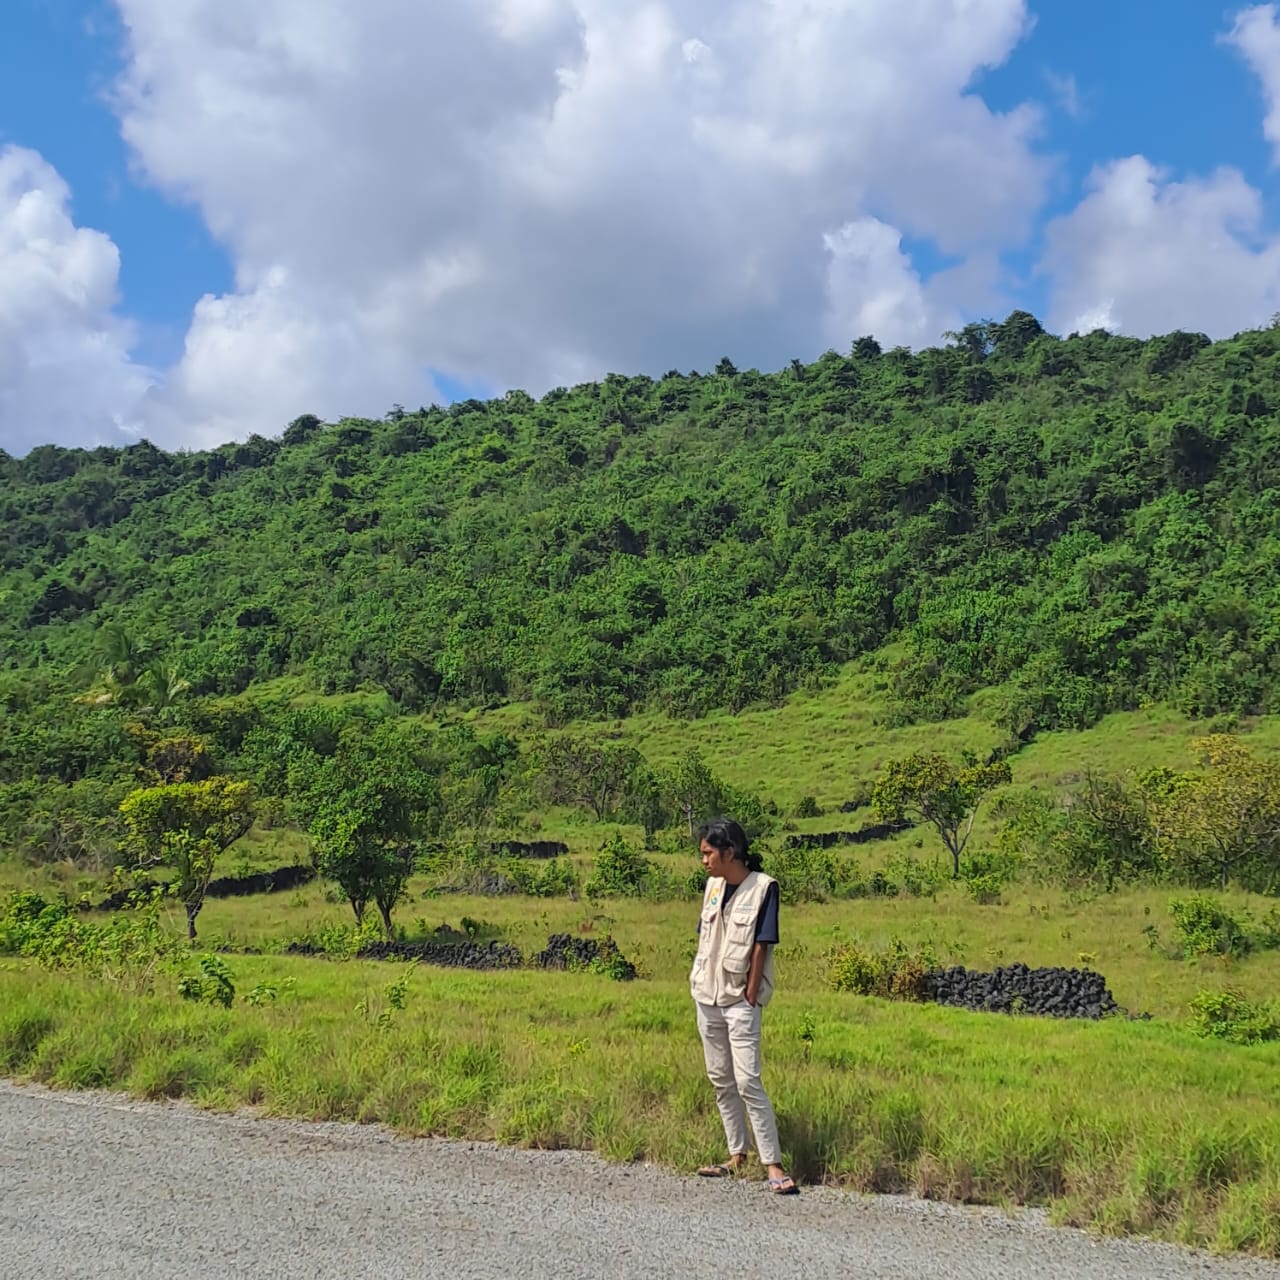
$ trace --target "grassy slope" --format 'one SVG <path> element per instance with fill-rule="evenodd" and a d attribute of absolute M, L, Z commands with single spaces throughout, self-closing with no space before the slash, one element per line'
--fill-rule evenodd
<path fill-rule="evenodd" d="M 1254 998 L 1270 998 L 1280 983 L 1280 954 L 1258 955 L 1238 964 L 1172 961 L 1147 947 L 1143 925 L 1167 926 L 1168 890 L 1136 890 L 1090 901 L 1022 885 L 999 906 L 980 907 L 949 885 L 937 898 L 809 904 L 785 909 L 778 998 L 767 1018 L 766 1067 L 796 1171 L 865 1188 L 903 1187 L 962 1199 L 1052 1202 L 1060 1219 L 1280 1254 L 1280 1045 L 1243 1049 L 1194 1040 L 1182 1024 L 1195 991 L 1235 985 Z M 642 967 L 643 981 L 619 988 L 587 975 L 416 973 L 408 1008 L 383 1032 L 370 1023 L 395 968 L 265 956 L 231 960 L 242 992 L 258 981 L 294 977 L 297 987 L 273 1007 L 223 1011 L 179 1005 L 166 978 L 149 997 L 5 965 L 0 974 L 0 1069 L 75 1086 L 119 1081 L 144 1094 L 184 1094 L 213 1106 L 255 1103 L 277 1113 L 387 1120 L 410 1131 L 467 1134 L 538 1145 L 587 1144 L 619 1159 L 643 1156 L 683 1165 L 716 1154 L 719 1128 L 703 1077 L 684 981 L 693 942 L 691 905 L 422 897 L 419 882 L 398 917 L 411 930 L 472 917 L 497 925 L 529 954 L 553 931 L 608 930 Z M 661 763 L 696 741 L 718 772 L 789 807 L 810 793 L 830 812 L 800 826 L 833 829 L 862 821 L 830 810 L 889 757 L 917 748 L 986 750 L 996 735 L 980 718 L 892 731 L 879 728 L 876 677 L 848 671 L 834 687 L 773 710 L 683 724 L 648 715 L 610 725 Z M 1098 967 L 1123 1006 L 1156 1014 L 1156 1023 L 1091 1026 L 1001 1019 L 838 996 L 825 989 L 823 955 L 833 942 L 855 936 L 876 944 L 895 936 L 934 943 L 944 959 L 982 968 L 1009 961 Z M 1013 759 L 1015 786 L 1061 787 L 1090 767 L 1121 771 L 1162 763 L 1185 767 L 1196 726 L 1156 709 L 1111 717 L 1088 733 L 1045 736 Z M 291 895 L 209 902 L 200 920 L 204 942 L 269 943 L 345 916 L 317 884 Z M 304 852 L 294 832 L 257 832 L 246 853 L 229 855 L 220 871 L 291 860 Z M 541 834 L 564 836 L 584 865 L 603 832 L 563 814 L 550 814 Z M 1280 724 L 1260 722 L 1249 739 L 1268 751 L 1280 744 Z M 486 727 L 521 727 L 520 708 L 479 716 Z M 913 831 L 894 842 L 928 856 L 934 841 Z M 857 853 L 872 864 L 892 851 L 885 843 Z M 992 838 L 989 816 L 974 839 Z"/>

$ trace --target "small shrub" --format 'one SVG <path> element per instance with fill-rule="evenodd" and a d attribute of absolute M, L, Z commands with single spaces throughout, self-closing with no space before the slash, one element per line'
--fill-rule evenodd
<path fill-rule="evenodd" d="M 178 994 L 182 999 L 198 1003 L 216 1004 L 229 1009 L 234 1001 L 235 989 L 233 975 L 223 959 L 215 954 L 205 954 L 197 958 L 198 973 L 184 975 L 178 982 Z"/>
<path fill-rule="evenodd" d="M 599 954 L 588 963 L 588 971 L 615 981 L 630 981 L 638 975 L 635 965 L 623 956 L 615 941 L 610 936 L 601 940 Z"/>
<path fill-rule="evenodd" d="M 922 862 L 910 853 L 895 851 L 886 861 L 884 871 L 905 894 L 912 897 L 932 897 L 949 879 L 943 867 L 936 860 L 928 863 Z"/>
<path fill-rule="evenodd" d="M 802 1014 L 798 1037 L 801 1041 L 803 1058 L 807 1063 L 810 1059 L 816 1033 L 816 1021 L 812 1011 L 807 1009 Z"/>
<path fill-rule="evenodd" d="M 1221 992 L 1200 991 L 1190 1003 L 1193 1033 L 1202 1037 L 1219 1039 L 1242 1045 L 1255 1044 L 1280 1038 L 1280 1012 L 1274 1005 L 1256 1004 L 1250 1001 L 1238 990 L 1228 989 Z"/>
<path fill-rule="evenodd" d="M 585 884 L 585 893 L 590 898 L 611 896 L 626 897 L 642 897 L 646 880 L 651 878 L 655 870 L 654 864 L 626 842 L 620 833 L 614 833 L 603 845 L 596 858 L 591 876 Z"/>
<path fill-rule="evenodd" d="M 814 795 L 805 795 L 798 803 L 794 812 L 794 817 L 798 819 L 815 818 L 821 816 L 821 810 Z"/>
<path fill-rule="evenodd" d="M 383 940 L 383 930 L 374 920 L 369 919 L 360 927 L 343 923 L 322 923 L 293 941 L 312 951 L 317 951 L 331 959 L 346 960 L 354 958 L 366 945 Z"/>
<path fill-rule="evenodd" d="M 694 868 L 684 874 L 670 872 L 656 865 L 627 843 L 620 833 L 614 833 L 598 853 L 592 873 L 582 890 L 588 898 L 616 897 L 643 898 L 652 901 L 665 901 L 701 896 L 706 878 L 699 868 Z"/>
<path fill-rule="evenodd" d="M 994 905 L 999 903 L 1004 887 L 1004 881 L 997 873 L 987 872 L 965 878 L 965 887 L 971 898 L 980 905 Z"/>
<path fill-rule="evenodd" d="M 925 997 L 925 980 L 928 972 L 937 966 L 937 957 L 931 945 L 923 944 L 914 950 L 902 939 L 894 938 L 886 951 L 878 951 L 850 942 L 837 947 L 828 953 L 828 984 L 833 990 L 907 1001 L 922 1001 Z"/>
<path fill-rule="evenodd" d="M 921 1002 L 926 998 L 925 983 L 927 970 L 923 962 L 916 956 L 903 956 L 893 968 L 889 982 L 889 994 L 892 999 L 911 1002 Z"/>
<path fill-rule="evenodd" d="M 899 893 L 899 885 L 892 880 L 881 870 L 876 870 L 869 879 L 866 886 L 868 894 L 875 897 L 897 897 Z"/>
<path fill-rule="evenodd" d="M 1218 901 L 1203 895 L 1195 895 L 1170 901 L 1170 910 L 1181 945 L 1182 954 L 1188 959 L 1208 955 L 1244 956 L 1252 949 L 1252 943 L 1244 926 Z"/>
<path fill-rule="evenodd" d="M 499 865 L 499 874 L 513 885 L 520 894 L 539 898 L 564 897 L 577 898 L 581 890 L 581 879 L 569 858 L 555 858 L 541 865 L 518 859 L 507 859 Z"/>
<path fill-rule="evenodd" d="M 852 885 L 856 874 L 852 861 L 838 858 L 832 851 L 810 844 L 803 843 L 767 853 L 764 859 L 764 870 L 778 882 L 782 901 L 789 904 L 805 902 L 822 902 L 836 896 L 848 896 L 845 891 Z"/>
<path fill-rule="evenodd" d="M 884 956 L 850 941 L 832 950 L 828 958 L 828 983 L 833 991 L 868 995 L 877 994 L 881 988 L 884 969 Z"/>
<path fill-rule="evenodd" d="M 409 979 L 418 961 L 414 961 L 407 966 L 398 977 L 384 988 L 381 1007 L 377 1007 L 367 998 L 357 1003 L 355 1012 L 363 1019 L 371 1023 L 381 1032 L 389 1031 L 397 1015 L 407 1007 Z"/>
<path fill-rule="evenodd" d="M 12 894 L 0 923 L 0 952 L 23 956 L 48 969 L 78 970 L 101 980 L 148 991 L 155 971 L 172 966 L 187 953 L 185 948 L 160 919 L 161 895 L 158 891 L 142 899 L 137 909 L 117 916 L 103 925 L 85 919 L 64 901 L 51 903 L 31 892 Z"/>

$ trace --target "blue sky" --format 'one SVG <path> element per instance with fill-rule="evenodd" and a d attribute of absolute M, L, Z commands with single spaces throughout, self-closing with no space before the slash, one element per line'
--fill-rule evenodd
<path fill-rule="evenodd" d="M 120 248 L 122 306 L 140 322 L 139 358 L 145 364 L 163 367 L 178 356 L 193 304 L 203 293 L 224 291 L 232 285 L 232 266 L 209 234 L 196 210 L 167 200 L 145 182 L 134 180 L 118 121 L 109 106 L 113 83 L 121 68 L 123 35 L 116 9 L 100 0 L 5 0 L 4 37 L 0 41 L 0 145 L 7 142 L 38 150 L 72 186 L 76 222 L 106 231 Z"/>
<path fill-rule="evenodd" d="M 616 369 L 653 372 L 708 364 L 716 352 L 774 368 L 873 324 L 890 340 L 922 345 L 949 324 L 1012 303 L 1063 325 L 1095 313 L 1114 327 L 1150 331 L 1162 319 L 1212 332 L 1257 322 L 1280 287 L 1271 252 L 1280 187 L 1263 122 L 1269 108 L 1264 39 L 1255 65 L 1223 37 L 1246 7 L 1203 0 L 1027 0 L 1030 23 L 1020 40 L 1009 36 L 1021 0 L 980 0 L 975 18 L 953 0 L 904 0 L 901 9 L 936 16 L 945 70 L 959 76 L 952 95 L 916 93 L 909 50 L 877 28 L 905 140 L 887 160 L 868 134 L 851 181 L 838 154 L 843 134 L 812 116 L 796 126 L 786 104 L 743 102 L 744 89 L 771 71 L 777 47 L 748 48 L 724 17 L 763 0 L 663 0 L 666 25 L 635 25 L 612 50 L 604 37 L 623 21 L 600 0 L 517 0 L 529 16 L 499 38 L 498 0 L 362 7 L 357 0 L 276 0 L 249 8 L 191 0 L 6 0 L 0 26 L 0 144 L 36 153 L 47 169 L 17 182 L 50 190 L 54 172 L 71 192 L 59 225 L 67 250 L 86 228 L 107 237 L 120 262 L 113 305 L 86 309 L 69 336 L 57 329 L 15 353 L 27 380 L 0 400 L 0 447 L 149 434 L 172 446 L 280 428 L 291 407 L 330 416 L 525 385 L 534 391 Z M 788 207 L 773 204 L 728 145 L 696 153 L 703 170 L 725 163 L 723 206 L 695 166 L 681 179 L 678 148 L 704 125 L 662 113 L 683 92 L 701 122 L 717 96 L 762 136 L 785 125 L 831 161 Z M 1267 276 L 1247 305 L 1170 290 L 1170 263 L 1216 216 L 1229 240 L 1222 278 Z M 974 197 L 962 162 L 936 178 L 931 208 L 913 187 L 911 167 L 937 168 L 929 145 L 967 91 L 992 113 L 973 122 L 974 188 L 1009 181 L 1005 201 Z M 1142 231 L 1135 174 L 1089 206 L 1089 173 L 1129 156 L 1144 156 L 1166 246 L 1144 278 L 1116 278 Z M 105 413 L 71 423 L 39 422 L 42 368 L 65 384 L 90 348 Z M 379 78 L 401 41 L 443 61 L 421 74 L 447 80 L 452 64 L 471 66 L 477 86 L 432 91 Z M 256 113 L 314 165 L 272 187 L 272 166 L 257 168 Z M 860 136 L 859 105 L 844 102 L 837 68 L 829 85 L 839 129 Z M 598 72 L 565 80 L 560 68 L 582 64 L 586 29 L 606 51 Z M 665 42 L 664 84 L 632 54 L 643 37 Z M 1040 123 L 1014 140 L 1000 133 L 998 116 L 1031 107 Z M 363 193 L 318 179 L 322 167 L 363 175 Z M 317 209 L 314 223 L 282 216 L 295 191 Z M 327 10 L 356 25 L 331 45 L 319 14 Z M 227 140 L 222 101 L 235 104 L 250 131 Z M 534 119 L 546 131 L 521 149 L 503 146 Z M 615 162 L 621 154 L 654 168 L 642 185 Z M 277 82 L 243 73 L 260 63 L 289 69 Z M 116 92 L 128 73 L 144 88 L 130 106 Z M 512 86 L 509 119 L 492 101 L 494 85 Z M 1184 209 L 1170 183 L 1205 184 Z M 1113 229 L 1117 240 L 1094 260 L 1090 244 Z M 964 22 L 990 27 L 970 52 Z M 830 39 L 868 39 L 831 21 Z M 370 113 L 366 136 L 340 123 Z M 948 242 L 947 207 L 954 198 L 958 231 Z M 725 217 L 731 232 L 709 236 L 706 223 Z M 670 204 L 652 193 L 671 179 Z M 1189 269 L 1214 275 L 1212 259 Z M 226 389 L 240 379 L 243 404 Z"/>

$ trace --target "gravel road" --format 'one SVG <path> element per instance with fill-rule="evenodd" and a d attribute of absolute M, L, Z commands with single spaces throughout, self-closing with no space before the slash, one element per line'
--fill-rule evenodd
<path fill-rule="evenodd" d="M 283 1122 L 201 1113 L 186 1106 L 137 1103 L 113 1094 L 64 1094 L 0 1083 L 0 1269 L 7 1280 L 274 1278 L 411 1280 L 516 1277 L 522 1280 L 739 1274 L 891 1280 L 1035 1280 L 1050 1276 L 1080 1280 L 1280 1280 L 1280 1265 L 1244 1259 L 1214 1259 L 1155 1244 L 1092 1239 L 1079 1232 L 1048 1228 L 1035 1213 L 1017 1216 L 815 1189 L 793 1198 L 770 1198 L 759 1184 L 708 1182 L 648 1168 L 609 1166 L 585 1154 L 521 1152 L 480 1144 L 403 1140 L 375 1127 Z"/>

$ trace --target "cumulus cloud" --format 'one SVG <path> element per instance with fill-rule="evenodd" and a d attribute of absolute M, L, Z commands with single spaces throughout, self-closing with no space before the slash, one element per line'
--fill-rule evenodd
<path fill-rule="evenodd" d="M 1049 325 L 1061 331 L 1087 331 L 1101 326 L 1139 336 L 1183 328 L 1219 337 L 1265 322 L 1280 308 L 1280 241 L 1265 234 L 1261 195 L 1234 169 L 1221 169 L 1208 178 L 1177 182 L 1139 155 L 1097 168 L 1089 179 L 1089 192 L 1075 211 L 1048 224 L 1043 266 L 1053 280 Z"/>
<path fill-rule="evenodd" d="M 1086 331 L 1100 327 L 1142 336 L 1182 327 L 1220 337 L 1266 322 L 1280 310 L 1280 239 L 1269 231 L 1261 193 L 1233 167 L 1179 180 L 1141 154 L 1097 166 L 1088 179 L 1086 196 L 1070 214 L 1048 223 L 1040 268 L 1050 277 L 1050 326 L 1065 331 Z M 1241 10 L 1223 40 L 1235 48 L 1260 81 L 1267 110 L 1262 128 L 1280 160 L 1280 15 L 1273 3 Z"/>
<path fill-rule="evenodd" d="M 894 228 L 870 216 L 853 220 L 823 239 L 830 257 L 826 290 L 828 301 L 826 329 L 832 344 L 846 345 L 849 336 L 873 335 L 885 346 L 919 346 L 936 342 L 953 321 L 933 299 L 901 244 L 901 234 Z"/>
<path fill-rule="evenodd" d="M 1222 39 L 1236 48 L 1260 81 L 1267 109 L 1263 124 L 1264 137 L 1272 144 L 1274 158 L 1280 161 L 1280 26 L 1276 4 L 1262 4 L 1243 10 L 1236 17 L 1231 29 Z"/>
<path fill-rule="evenodd" d="M 998 248 L 1024 240 L 1042 201 L 1049 165 L 1035 150 L 1039 119 L 1031 107 L 994 113 L 972 87 L 979 73 L 1008 59 L 1028 24 L 1023 0 L 900 0 L 892 6 L 833 0 L 454 0 L 115 0 L 129 36 L 117 107 L 141 177 L 196 208 L 235 264 L 235 292 L 200 301 L 180 361 L 141 409 L 157 437 L 190 430 L 192 442 L 278 429 L 299 411 L 372 413 L 433 394 L 426 370 L 534 391 L 615 370 L 706 367 L 722 354 L 767 367 L 881 327 L 886 341 L 930 341 L 951 316 L 947 288 L 921 278 L 899 247 L 904 234 L 985 272 Z"/>
<path fill-rule="evenodd" d="M 133 411 L 152 376 L 131 361 L 132 329 L 115 314 L 120 255 L 109 236 L 75 225 L 69 212 L 70 192 L 61 177 L 37 152 L 8 145 L 0 150 L 0 361 L 0 447 L 16 455 L 53 438 L 64 444 L 128 443 L 132 438 Z"/>
<path fill-rule="evenodd" d="M 983 70 L 1006 62 L 1028 28 L 1025 0 L 636 0 L 114 0 L 128 36 L 114 103 L 140 179 L 195 209 L 234 263 L 234 289 L 196 304 L 180 359 L 160 376 L 131 361 L 132 331 L 117 309 L 118 254 L 109 237 L 73 224 L 66 185 L 38 155 L 10 147 L 0 157 L 0 442 L 15 452 L 44 439 L 83 443 L 144 433 L 171 448 L 277 431 L 298 412 L 372 414 L 435 397 L 432 369 L 461 382 L 534 390 L 619 371 L 709 367 L 722 355 L 768 368 L 872 332 L 884 343 L 926 344 L 970 318 L 1012 306 L 1000 256 L 1034 235 L 1052 165 L 1037 149 L 1041 121 L 1033 107 L 993 112 L 976 87 Z M 1049 284 L 1050 325 L 1063 331 L 1103 326 L 1144 334 L 1181 326 L 1224 335 L 1280 311 L 1280 242 L 1266 230 L 1261 195 L 1234 169 L 1179 180 L 1140 155 L 1096 167 L 1078 206 L 1044 228 L 1039 267 Z M 1268 108 L 1263 129 L 1280 159 L 1280 11 L 1266 3 L 1242 10 L 1224 36 L 1258 78 Z M 1064 111 L 1078 110 L 1081 96 L 1070 76 L 1049 76 Z M 928 272 L 906 245 L 953 264 Z"/>

